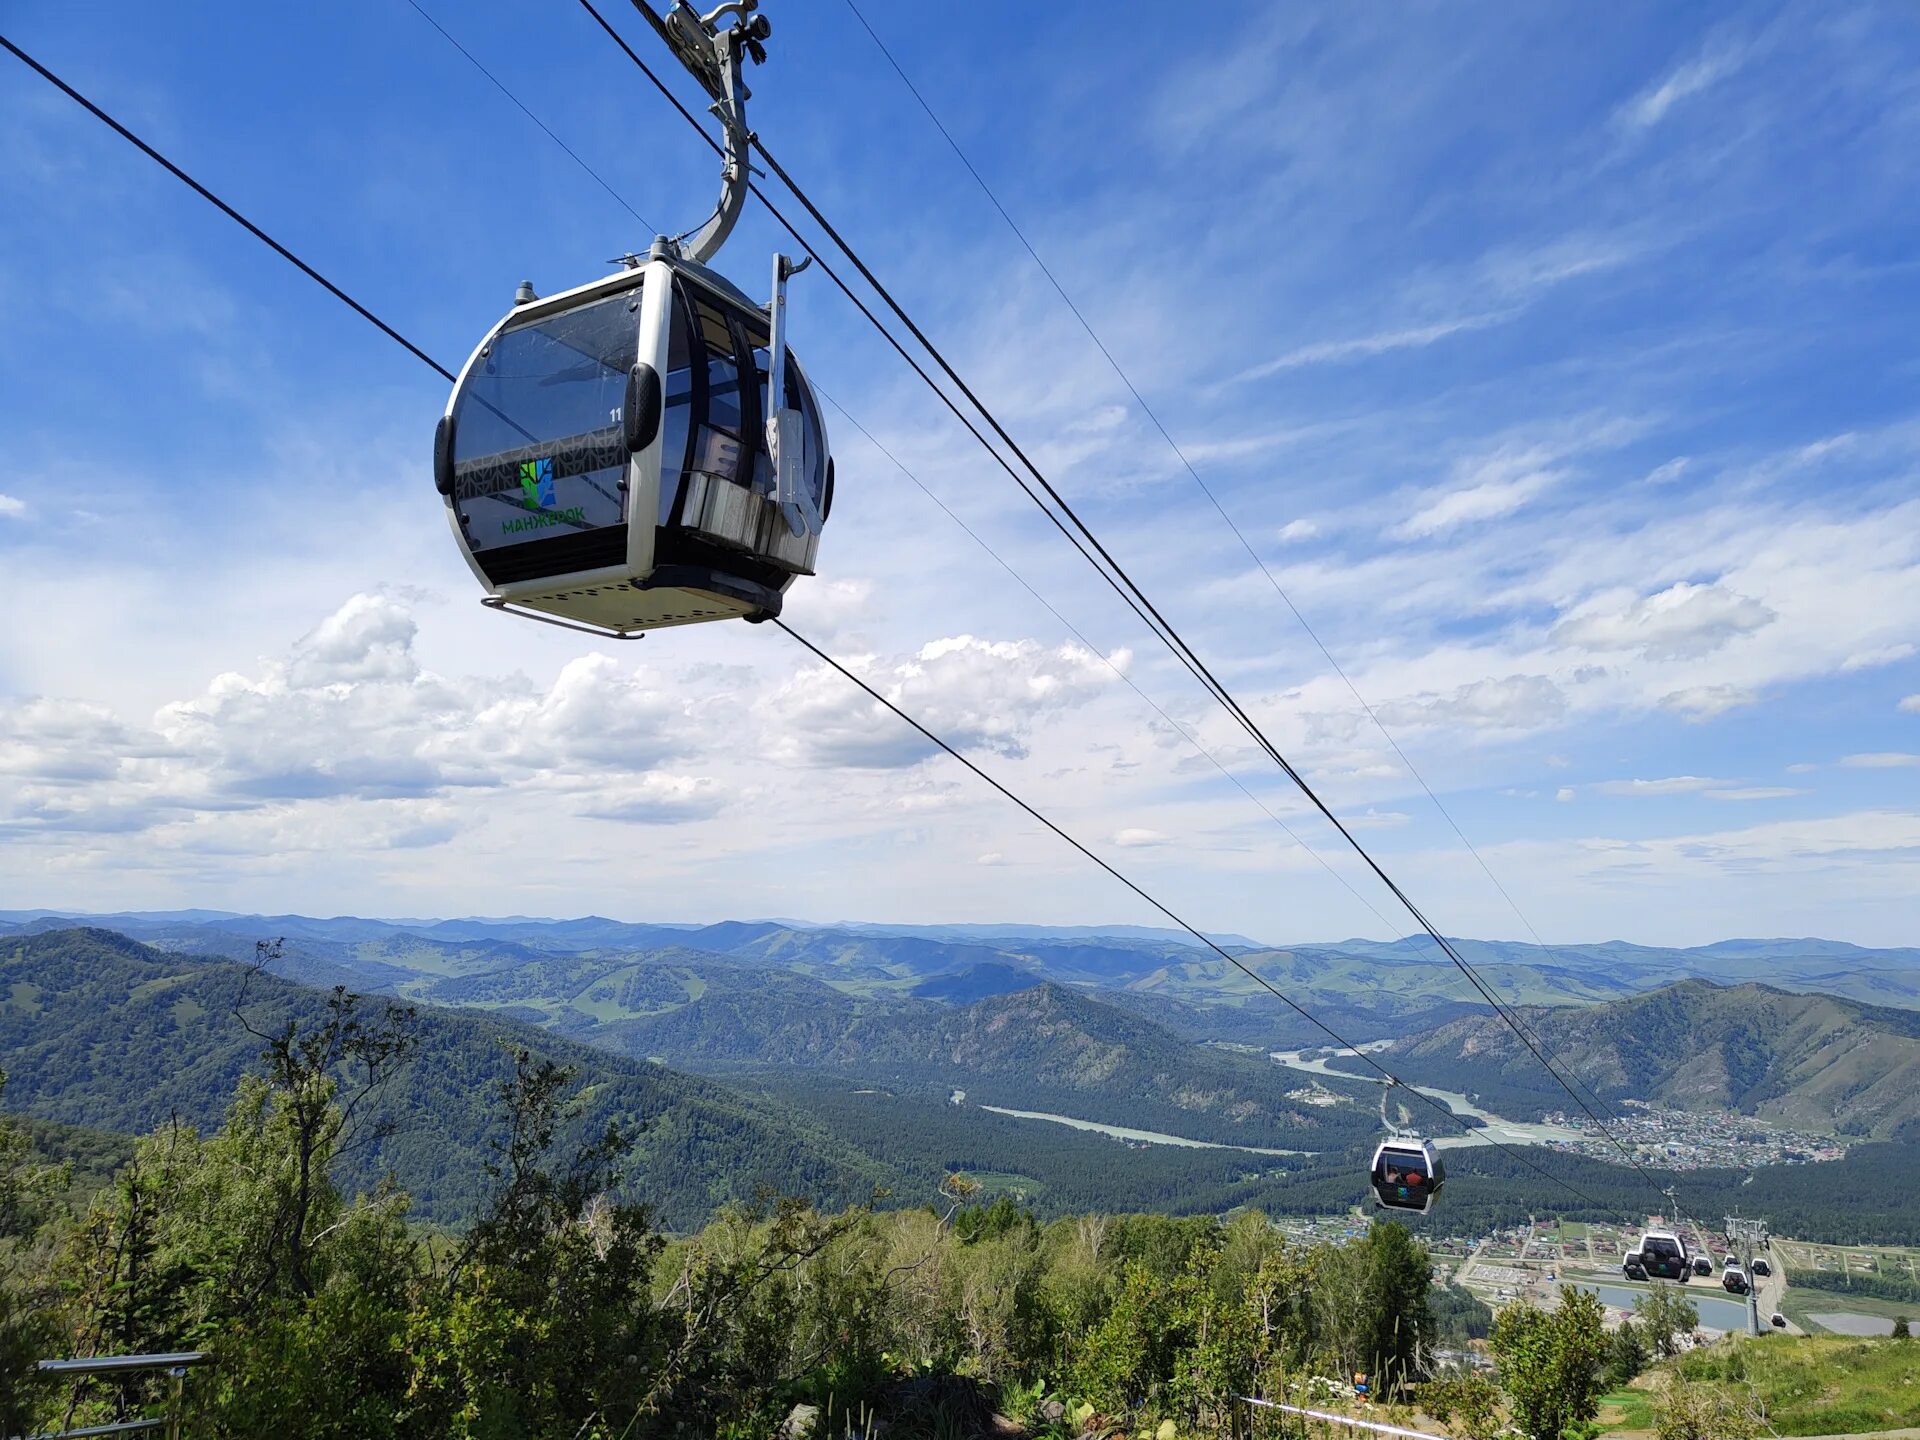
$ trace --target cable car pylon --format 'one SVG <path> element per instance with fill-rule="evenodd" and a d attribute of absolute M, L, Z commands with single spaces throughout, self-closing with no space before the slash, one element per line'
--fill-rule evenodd
<path fill-rule="evenodd" d="M 771 27 L 754 0 L 730 0 L 705 16 L 679 0 L 663 18 L 648 13 L 662 39 L 709 96 L 724 133 L 720 198 L 704 222 L 677 236 L 656 235 L 645 255 L 625 254 L 614 273 L 544 298 L 523 281 L 509 313 L 486 334 L 458 375 L 435 434 L 434 474 L 454 537 L 492 608 L 612 638 L 633 638 L 651 629 L 733 618 L 761 621 L 778 615 L 792 579 L 814 574 L 821 531 L 833 505 L 833 464 L 820 408 L 787 340 L 786 285 L 811 261 L 774 254 L 770 301 L 759 303 L 707 265 L 734 232 L 750 187 L 744 62 L 764 63 Z"/>

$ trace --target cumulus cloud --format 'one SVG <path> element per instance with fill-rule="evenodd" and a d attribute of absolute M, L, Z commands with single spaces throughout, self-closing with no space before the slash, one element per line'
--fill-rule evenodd
<path fill-rule="evenodd" d="M 1562 803 L 1569 803 L 1575 800 L 1577 791 L 1571 787 L 1560 787 L 1556 792 L 1555 797 L 1556 801 Z"/>
<path fill-rule="evenodd" d="M 472 787 L 592 788 L 591 806 L 609 818 L 637 818 L 648 804 L 693 815 L 718 803 L 703 782 L 649 775 L 653 767 L 684 754 L 702 729 L 675 686 L 643 670 L 623 670 L 607 655 L 573 660 L 544 691 L 519 676 L 500 681 L 443 678 L 422 669 L 413 650 L 415 623 L 405 607 L 390 597 L 356 594 L 257 674 L 221 673 L 198 696 L 164 705 L 146 726 L 123 721 L 97 706 L 47 700 L 17 702 L 0 711 L 0 774 L 21 782 L 0 794 L 0 820 L 13 828 L 134 832 L 190 818 L 292 810 L 398 802 L 384 846 L 425 845 L 449 833 L 444 820 L 421 820 L 425 803 Z M 376 843 L 349 821 L 357 845 Z"/>
<path fill-rule="evenodd" d="M 1903 768 L 1920 766 L 1920 755 L 1898 752 L 1851 753 L 1839 762 L 1844 766 L 1851 768 L 1883 769 L 1892 768 Z"/>
<path fill-rule="evenodd" d="M 1035 723 L 1044 715 L 1081 704 L 1114 683 L 1130 661 L 1129 652 L 1116 652 L 1111 663 L 1077 644 L 1048 648 L 1033 640 L 989 641 L 969 635 L 932 641 L 904 659 L 848 662 L 868 683 L 956 747 L 1022 758 Z M 765 703 L 782 719 L 776 746 L 783 759 L 812 766 L 887 769 L 911 766 L 935 752 L 936 746 L 831 669 L 816 666 L 793 677 Z"/>
<path fill-rule="evenodd" d="M 1717 584 L 1696 584 L 1683 581 L 1622 605 L 1618 595 L 1601 597 L 1576 609 L 1552 628 L 1552 639 L 1563 646 L 1594 652 L 1634 652 L 1654 660 L 1700 659 L 1734 639 L 1762 628 L 1777 618 L 1776 612 L 1756 599 L 1735 593 Z"/>
<path fill-rule="evenodd" d="M 1320 527 L 1312 520 L 1300 518 L 1288 522 L 1276 532 L 1276 538 L 1282 543 L 1295 543 L 1315 538 L 1320 532 Z"/>
<path fill-rule="evenodd" d="M 1920 693 L 1904 697 L 1898 704 L 1898 709 L 1905 713 L 1920 713 Z"/>
<path fill-rule="evenodd" d="M 1112 843 L 1122 848 L 1142 848 L 1162 846 L 1170 842 L 1171 837 L 1157 830 L 1141 827 L 1129 827 L 1118 830 L 1112 837 Z"/>
<path fill-rule="evenodd" d="M 1560 472 L 1548 468 L 1549 452 L 1545 447 L 1508 448 L 1465 469 L 1453 485 L 1429 493 L 1413 512 L 1391 532 L 1397 537 L 1407 539 L 1427 538 L 1470 523 L 1499 518 L 1519 510 L 1560 478 Z"/>
<path fill-rule="evenodd" d="M 1514 675 L 1471 682 L 1444 694 L 1420 694 L 1375 705 L 1376 715 L 1389 726 L 1453 726 L 1478 730 L 1529 730 L 1548 726 L 1560 720 L 1567 711 L 1567 699 L 1559 687 L 1545 675 Z"/>
<path fill-rule="evenodd" d="M 1702 721 L 1756 701 L 1759 697 L 1754 691 L 1733 684 L 1717 684 L 1685 688 L 1662 695 L 1659 702 L 1662 707 L 1678 712 L 1690 720 Z"/>
<path fill-rule="evenodd" d="M 295 645 L 288 671 L 289 684 L 299 689 L 377 680 L 409 680 L 419 671 L 411 650 L 418 629 L 410 613 L 395 600 L 381 595 L 360 594 L 352 597 Z"/>
<path fill-rule="evenodd" d="M 23 515 L 27 508 L 25 502 L 13 496 L 0 492 L 0 516 L 11 517 L 17 517 Z"/>

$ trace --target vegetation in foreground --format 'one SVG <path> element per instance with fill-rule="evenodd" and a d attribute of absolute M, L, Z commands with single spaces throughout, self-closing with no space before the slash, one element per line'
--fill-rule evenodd
<path fill-rule="evenodd" d="M 211 1349 L 218 1361 L 188 1386 L 192 1433 L 239 1438 L 768 1435 L 799 1402 L 818 1406 L 828 1434 L 869 1412 L 937 1424 L 969 1434 L 998 1406 L 1036 1428 L 1087 1429 L 1102 1418 L 1225 1433 L 1244 1394 L 1285 1392 L 1314 1373 L 1370 1373 L 1387 1393 L 1414 1379 L 1437 1336 L 1426 1253 L 1404 1228 L 1385 1224 L 1348 1246 L 1294 1247 L 1257 1213 L 1236 1218 L 1084 1217 L 1043 1226 L 1006 1200 L 980 1208 L 956 1175 L 934 1208 L 823 1215 L 793 1200 L 730 1208 L 690 1237 L 664 1235 L 640 1206 L 620 1203 L 612 1162 L 630 1143 L 614 1128 L 578 1146 L 562 1141 L 576 1084 L 566 1069 L 521 1053 L 503 1093 L 490 1199 L 461 1236 L 409 1230 L 407 1196 L 387 1188 L 347 1198 L 330 1177 L 357 1148 L 378 1143 L 377 1093 L 408 1061 L 418 1027 L 410 1011 L 367 1013 L 354 996 L 336 991 L 321 1020 L 256 1029 L 266 1072 L 243 1080 L 218 1131 L 167 1125 L 140 1140 L 127 1164 L 89 1199 L 73 1200 L 64 1169 L 40 1163 L 17 1127 L 0 1144 L 0 1435 L 142 1412 L 159 1398 L 138 1377 L 96 1389 L 36 1388 L 30 1366 L 36 1356 Z M 1470 1329 L 1476 1307 L 1453 1297 Z"/>

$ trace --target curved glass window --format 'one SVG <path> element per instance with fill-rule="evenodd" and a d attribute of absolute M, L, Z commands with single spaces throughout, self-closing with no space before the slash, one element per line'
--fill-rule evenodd
<path fill-rule="evenodd" d="M 619 524 L 624 518 L 622 485 L 627 459 L 621 422 L 627 375 L 637 356 L 637 285 L 605 299 L 503 330 L 469 371 L 454 410 L 454 501 L 469 541 L 475 552 Z"/>
<path fill-rule="evenodd" d="M 681 297 L 674 294 L 669 322 L 669 354 L 663 386 L 664 391 L 658 520 L 661 525 L 669 524 L 678 505 L 687 469 L 695 384 L 693 350 L 688 331 L 688 314 Z"/>
<path fill-rule="evenodd" d="M 704 300 L 693 301 L 693 320 L 703 355 L 701 377 L 704 381 L 704 415 L 695 437 L 690 469 L 720 480 L 744 483 L 751 471 L 743 473 L 744 445 L 744 415 L 733 333 L 724 312 Z"/>

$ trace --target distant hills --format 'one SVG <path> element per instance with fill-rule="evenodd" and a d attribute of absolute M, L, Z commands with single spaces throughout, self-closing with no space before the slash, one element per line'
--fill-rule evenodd
<path fill-rule="evenodd" d="M 1632 1096 L 1695 1111 L 1732 1111 L 1807 1129 L 1883 1139 L 1920 1140 L 1920 1013 L 1821 995 L 1798 994 L 1752 982 L 1725 987 L 1691 979 L 1642 995 L 1593 1007 L 1522 1010 L 1543 1049 L 1609 1102 Z M 1486 1096 L 1496 1110 L 1509 1115 L 1572 1107 L 1509 1027 L 1483 1013 L 1395 1043 L 1385 1053 L 1436 1085 Z"/>
<path fill-rule="evenodd" d="M 50 910 L 0 911 L 0 934 L 99 923 L 163 948 L 249 959 L 256 939 L 285 937 L 284 975 L 317 984 L 342 982 L 428 1000 L 436 982 L 575 954 L 610 963 L 672 948 L 694 951 L 742 966 L 786 970 L 823 981 L 849 995 L 937 998 L 964 1004 L 1046 980 L 1097 993 L 1188 1036 L 1276 1047 L 1319 1043 L 1319 1032 L 1239 970 L 1183 933 L 1134 926 L 1060 927 L 1005 925 L 810 925 L 774 920 L 641 925 L 602 917 L 409 920 L 238 915 L 205 910 L 77 917 Z M 1518 1004 L 1588 1004 L 1627 997 L 1695 977 L 1729 985 L 1755 979 L 1785 990 L 1826 993 L 1873 1004 L 1920 1009 L 1920 949 L 1874 949 L 1816 938 L 1724 941 L 1684 950 L 1614 942 L 1546 948 L 1513 942 L 1461 940 L 1454 943 L 1506 999 Z M 1365 1041 L 1427 1030 L 1473 1013 L 1480 1002 L 1467 982 L 1425 937 L 1263 947 L 1241 935 L 1217 938 L 1238 958 L 1353 1040 Z M 522 999 L 564 1026 L 570 997 L 555 991 Z"/>
<path fill-rule="evenodd" d="M 277 974 L 254 984 L 256 1024 L 315 1016 L 336 982 L 420 1003 L 421 1052 L 387 1097 L 393 1133 L 353 1160 L 350 1187 L 393 1174 L 426 1220 L 457 1223 L 482 1197 L 513 1052 L 524 1047 L 579 1069 L 582 1135 L 614 1119 L 638 1134 L 627 1162 L 630 1189 L 680 1229 L 765 1186 L 838 1205 L 884 1190 L 893 1203 L 920 1204 L 956 1168 L 1048 1215 L 1092 1209 L 1339 1211 L 1360 1200 L 1363 1159 L 1377 1133 L 1376 1087 L 1357 1079 L 1317 1080 L 1273 1064 L 1260 1051 L 1279 1027 L 1222 976 L 1210 991 L 1189 967 L 1205 957 L 1146 936 L 1071 937 L 1004 950 L 961 938 L 810 930 L 769 922 L 658 930 L 648 948 L 556 946 L 517 936 L 351 921 L 353 940 L 318 922 L 293 925 Z M 1732 1110 L 1883 1139 L 1828 1165 L 1688 1173 L 1703 1205 L 1757 1205 L 1797 1233 L 1920 1243 L 1910 1201 L 1920 1180 L 1915 1113 L 1920 1013 L 1762 987 L 1685 981 L 1645 995 L 1580 1006 L 1529 1006 L 1530 1025 L 1605 1094 Z M 0 1062 L 10 1073 L 5 1106 L 35 1118 L 34 1135 L 93 1174 L 127 1149 L 125 1137 L 169 1121 L 214 1125 L 259 1048 L 231 1013 L 261 922 L 241 917 L 132 916 L 117 923 L 167 937 L 164 948 L 96 927 L 59 929 L 56 916 L 15 917 L 0 938 Z M 1414 1080 L 1475 1093 L 1496 1113 L 1517 1117 L 1568 1104 L 1503 1027 L 1446 995 L 1443 968 L 1395 953 L 1338 957 L 1285 950 L 1258 957 L 1291 993 L 1325 987 L 1326 1013 L 1402 1036 L 1391 1063 Z M 1515 1158 L 1491 1150 L 1459 1150 L 1442 1226 L 1503 1224 L 1565 1204 L 1566 1192 Z M 1608 1215 L 1644 1206 L 1645 1179 L 1608 1161 L 1561 1154 L 1549 1163 Z M 1143 1144 L 982 1109 L 984 1105 L 1159 1132 L 1230 1149 Z M 1561 990 L 1605 987 L 1575 969 Z"/>

